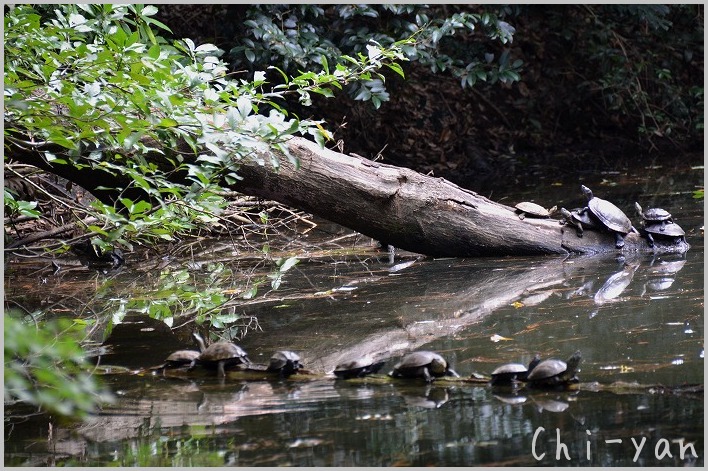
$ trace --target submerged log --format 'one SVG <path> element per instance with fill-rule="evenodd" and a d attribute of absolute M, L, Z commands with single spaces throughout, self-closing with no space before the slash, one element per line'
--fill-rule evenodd
<path fill-rule="evenodd" d="M 469 386 L 492 387 L 498 393 L 512 393 L 522 397 L 540 395 L 549 390 L 558 391 L 611 392 L 617 394 L 662 394 L 702 396 L 704 392 L 704 384 L 665 385 L 661 384 L 617 381 L 603 384 L 598 382 L 572 382 L 546 388 L 527 388 L 522 381 L 516 385 L 492 386 L 490 382 L 491 377 L 482 374 L 474 373 L 470 376 L 434 378 L 433 384 L 440 387 Z M 419 386 L 427 384 L 423 378 L 396 378 L 386 374 L 374 374 L 359 378 L 342 379 L 330 374 L 319 373 L 307 370 L 301 370 L 287 378 L 288 381 L 297 382 L 323 380 L 331 380 L 355 384 L 386 384 Z M 136 374 L 140 376 L 149 375 L 176 379 L 215 378 L 214 371 L 194 370 L 190 371 L 186 367 L 167 370 L 160 375 L 144 370 L 132 371 L 119 367 L 113 367 L 117 370 L 107 373 L 103 372 L 98 374 Z M 276 373 L 270 373 L 256 369 L 236 369 L 227 370 L 226 381 L 280 381 L 284 380 Z"/>

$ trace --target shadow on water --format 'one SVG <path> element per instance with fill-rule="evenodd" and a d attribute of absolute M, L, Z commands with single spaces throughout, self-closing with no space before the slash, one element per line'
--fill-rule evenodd
<path fill-rule="evenodd" d="M 128 367 L 129 373 L 103 375 L 119 400 L 83 424 L 61 424 L 43 415 L 6 420 L 5 465 L 246 466 L 291 465 L 295 466 L 634 465 L 704 465 L 703 394 L 673 394 L 662 388 L 614 390 L 586 387 L 571 391 L 533 391 L 493 388 L 486 384 L 386 380 L 382 375 L 354 381 L 335 380 L 330 373 L 339 362 L 368 354 L 386 362 L 381 373 L 388 372 L 404 353 L 418 349 L 439 351 L 462 377 L 488 373 L 506 361 L 526 363 L 534 356 L 566 358 L 577 349 L 584 355 L 578 375 L 583 384 L 609 385 L 618 381 L 675 386 L 704 383 L 704 306 L 702 216 L 697 208 L 682 217 L 692 249 L 685 254 L 525 258 L 433 259 L 402 253 L 394 260 L 370 247 L 352 247 L 348 254 L 332 257 L 306 256 L 284 276 L 280 289 L 229 305 L 226 313 L 241 316 L 244 322 L 238 342 L 256 363 L 266 363 L 276 349 L 296 350 L 312 376 L 275 380 L 244 381 L 229 376 L 222 382 L 211 374 L 159 375 L 148 370 L 176 349 L 195 348 L 190 336 L 195 324 L 175 311 L 170 325 L 144 314 L 153 303 L 139 304 L 142 297 L 165 290 L 165 277 L 153 269 L 126 271 L 109 276 L 67 269 L 58 277 L 41 267 L 18 264 L 6 267 L 6 299 L 28 308 L 92 317 L 96 323 L 91 333 L 99 364 Z M 168 283 L 196 290 L 219 288 L 214 293 L 243 292 L 243 287 L 229 280 L 252 269 L 245 261 L 222 255 L 230 249 L 217 241 L 199 263 L 191 263 Z M 112 322 L 111 313 L 124 312 L 121 322 Z M 220 279 L 215 265 L 227 275 Z"/>

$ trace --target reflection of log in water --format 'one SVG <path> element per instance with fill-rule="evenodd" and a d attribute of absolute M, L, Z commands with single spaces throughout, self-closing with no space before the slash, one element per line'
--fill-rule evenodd
<path fill-rule="evenodd" d="M 277 312 L 279 316 L 297 316 L 298 322 L 287 322 L 287 327 L 276 330 L 270 327 L 275 315 L 271 310 L 256 314 L 267 335 L 251 335 L 244 339 L 246 350 L 257 349 L 265 354 L 286 346 L 301 353 L 307 368 L 319 372 L 331 372 L 339 362 L 369 354 L 378 360 L 396 357 L 421 347 L 437 339 L 453 336 L 475 324 L 499 309 L 530 298 L 535 302 L 555 292 L 573 291 L 587 283 L 586 277 L 603 276 L 612 265 L 624 272 L 612 254 L 582 257 L 492 261 L 484 267 L 478 261 L 453 260 L 449 265 L 442 260 L 420 263 L 396 275 L 395 285 L 386 276 L 370 278 L 370 284 L 361 285 L 349 295 L 349 299 L 332 301 L 331 313 L 309 312 L 306 301 L 300 308 L 307 314 Z M 631 260 L 629 273 L 649 266 L 645 258 Z M 633 277 L 625 276 L 622 291 L 630 285 Z M 594 293 L 590 292 L 585 295 L 592 300 Z M 461 371 L 463 375 L 471 372 Z"/>
<path fill-rule="evenodd" d="M 333 301 L 332 313 L 309 313 L 302 322 L 288 324 L 287 331 L 266 338 L 245 338 L 246 343 L 252 340 L 263 350 L 282 345 L 290 339 L 302 345 L 301 352 L 307 367 L 318 371 L 329 372 L 341 361 L 370 354 L 379 360 L 399 355 L 419 348 L 435 339 L 447 337 L 479 321 L 500 307 L 507 305 L 527 293 L 557 286 L 564 282 L 563 259 L 542 259 L 535 259 L 524 264 L 506 261 L 491 261 L 488 266 L 480 266 L 479 261 L 471 262 L 455 260 L 449 264 L 442 260 L 417 264 L 392 278 L 382 277 L 367 285 L 361 286 L 346 300 Z M 272 313 L 266 312 L 257 315 L 267 332 Z M 316 319 L 312 322 L 308 321 L 312 314 Z"/>

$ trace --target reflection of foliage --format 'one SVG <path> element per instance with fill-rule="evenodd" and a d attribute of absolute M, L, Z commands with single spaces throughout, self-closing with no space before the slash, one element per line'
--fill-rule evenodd
<path fill-rule="evenodd" d="M 91 462 L 98 466 L 147 467 L 207 467 L 224 466 L 226 460 L 222 448 L 232 449 L 236 446 L 234 437 L 226 437 L 220 438 L 214 437 L 212 429 L 201 426 L 192 426 L 188 429 L 201 437 L 189 436 L 174 436 L 181 431 L 174 430 L 161 431 L 159 425 L 145 431 L 140 431 L 140 436 L 133 439 L 120 442 L 115 453 L 118 461 L 102 462 L 93 457 Z M 57 464 L 64 466 L 84 466 L 86 462 L 74 458 L 64 461 L 57 460 Z"/>
<path fill-rule="evenodd" d="M 96 377 L 90 374 L 83 350 L 78 345 L 83 336 L 85 325 L 81 322 L 65 319 L 43 322 L 39 325 L 34 325 L 19 319 L 15 312 L 4 314 L 4 348 L 5 366 L 4 370 L 5 402 L 17 400 L 36 405 L 49 412 L 65 416 L 73 416 L 84 417 L 102 403 L 111 400 L 111 396 L 99 383 Z"/>
<path fill-rule="evenodd" d="M 284 274 L 300 261 L 295 257 L 275 260 L 276 268 L 271 274 L 257 276 L 247 276 L 245 280 L 237 275 L 227 266 L 219 262 L 212 262 L 191 271 L 189 269 L 165 270 L 161 273 L 156 286 L 147 287 L 142 291 L 133 291 L 128 299 L 119 299 L 119 305 L 113 316 L 113 321 L 120 321 L 129 313 L 140 313 L 164 322 L 170 327 L 174 325 L 175 318 L 193 318 L 198 325 L 208 322 L 213 328 L 222 329 L 243 320 L 243 316 L 235 311 L 240 301 L 255 298 L 260 287 L 270 279 L 271 288 L 275 290 L 280 286 Z"/>

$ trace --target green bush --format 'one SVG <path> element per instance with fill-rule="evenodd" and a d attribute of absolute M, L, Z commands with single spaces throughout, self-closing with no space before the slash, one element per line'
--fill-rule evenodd
<path fill-rule="evenodd" d="M 519 80 L 523 62 L 519 59 L 511 60 L 508 49 L 499 51 L 499 47 L 512 42 L 515 28 L 500 18 L 505 13 L 502 8 L 491 6 L 485 8 L 451 5 L 445 7 L 421 5 L 332 5 L 324 7 L 317 5 L 276 5 L 252 5 L 246 10 L 241 29 L 238 24 L 229 57 L 234 68 L 256 70 L 267 64 L 275 64 L 287 71 L 308 70 L 322 70 L 324 60 L 332 62 L 343 55 L 363 54 L 372 40 L 386 48 L 412 36 L 415 41 L 402 47 L 405 57 L 437 72 L 447 71 L 459 79 L 462 87 L 474 86 L 477 81 L 509 83 Z M 376 107 L 389 98 L 382 80 L 351 84 L 348 88 L 349 95 L 358 100 L 371 100 Z"/>
<path fill-rule="evenodd" d="M 385 80 L 380 71 L 384 66 L 402 74 L 397 62 L 404 59 L 401 49 L 410 41 L 404 40 L 385 47 L 369 41 L 365 53 L 340 56 L 329 62 L 323 56 L 319 72 L 305 71 L 292 76 L 274 66 L 254 71 L 250 80 L 233 80 L 226 65 L 219 57 L 224 53 L 212 44 L 196 45 L 189 39 L 170 42 L 153 32 L 153 27 L 167 32 L 166 26 L 153 18 L 158 8 L 140 5 L 80 5 L 32 6 L 18 5 L 5 14 L 5 162 L 35 152 L 50 165 L 97 169 L 122 181 L 121 187 L 109 188 L 104 185 L 95 188 L 99 200 L 82 209 L 98 221 L 86 227 L 96 245 L 131 247 L 133 242 L 152 244 L 182 236 L 216 221 L 228 202 L 219 195 L 223 185 L 237 184 L 240 161 L 247 159 L 279 165 L 280 152 L 296 163 L 283 142 L 294 134 L 311 136 L 322 145 L 330 136 L 318 120 L 299 120 L 283 108 L 286 96 L 295 95 L 307 106 L 313 93 L 328 96 L 345 85 L 359 84 L 378 93 L 377 84 Z M 12 210 L 28 212 L 32 204 L 22 206 L 9 201 Z M 278 76 L 278 84 L 267 83 L 267 72 Z"/>

